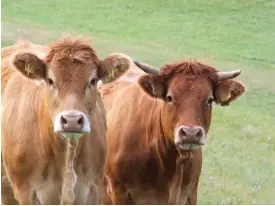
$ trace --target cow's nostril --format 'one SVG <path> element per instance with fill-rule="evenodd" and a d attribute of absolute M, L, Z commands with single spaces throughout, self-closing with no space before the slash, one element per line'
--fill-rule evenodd
<path fill-rule="evenodd" d="M 62 125 L 66 125 L 67 124 L 67 120 L 62 116 L 61 117 L 61 123 Z"/>
<path fill-rule="evenodd" d="M 84 118 L 82 117 L 84 116 L 81 116 L 77 123 L 79 124 L 77 125 L 83 125 Z"/>
<path fill-rule="evenodd" d="M 196 137 L 201 138 L 203 135 L 202 130 L 200 128 L 196 135 Z"/>
<path fill-rule="evenodd" d="M 184 128 L 180 129 L 179 133 L 180 137 L 184 138 L 187 134 L 186 133 L 184 129 L 182 129 Z"/>

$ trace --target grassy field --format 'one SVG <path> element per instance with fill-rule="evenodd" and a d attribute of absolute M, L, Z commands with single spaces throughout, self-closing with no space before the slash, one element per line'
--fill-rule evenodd
<path fill-rule="evenodd" d="M 204 161 L 199 190 L 199 204 L 275 204 L 275 91 L 275 0 L 233 0 L 229 1 L 217 0 L 170 1 L 160 0 L 156 1 L 150 0 L 82 0 L 77 2 L 72 0 L 2 0 L 2 45 L 10 45 L 20 36 L 40 44 L 45 44 L 60 37 L 64 33 L 76 35 L 91 36 L 101 58 L 112 52 L 124 52 L 136 59 L 158 66 L 183 58 L 197 59 L 213 65 L 221 70 L 242 69 L 243 72 L 239 79 L 247 85 L 248 89 L 244 96 L 229 107 L 215 107 L 208 143 L 204 149 Z"/>

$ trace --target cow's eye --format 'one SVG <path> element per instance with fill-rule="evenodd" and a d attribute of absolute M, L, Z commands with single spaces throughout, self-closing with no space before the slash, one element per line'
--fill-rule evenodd
<path fill-rule="evenodd" d="M 208 105 L 212 105 L 213 101 L 214 103 L 214 98 L 212 97 L 210 97 L 207 102 Z"/>
<path fill-rule="evenodd" d="M 91 78 L 90 85 L 92 86 L 96 86 L 97 82 L 98 82 L 98 78 L 93 78 L 92 80 Z"/>
<path fill-rule="evenodd" d="M 167 95 L 166 97 L 166 101 L 169 103 L 172 103 L 173 101 L 172 96 L 171 95 Z"/>
<path fill-rule="evenodd" d="M 53 86 L 54 85 L 54 81 L 50 78 L 47 78 L 46 81 L 49 86 Z"/>

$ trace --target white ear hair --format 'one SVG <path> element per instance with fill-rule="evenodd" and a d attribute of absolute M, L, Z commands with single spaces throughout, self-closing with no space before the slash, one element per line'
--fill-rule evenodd
<path fill-rule="evenodd" d="M 39 86 L 43 86 L 41 85 L 45 84 L 47 83 L 43 80 L 34 80 L 35 85 Z"/>
<path fill-rule="evenodd" d="M 38 51 L 40 52 L 36 51 L 35 53 L 39 59 L 44 60 L 46 58 L 47 54 L 46 52 L 42 52 Z"/>

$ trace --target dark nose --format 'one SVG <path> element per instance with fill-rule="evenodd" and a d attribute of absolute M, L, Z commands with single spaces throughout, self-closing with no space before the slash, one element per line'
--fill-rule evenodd
<path fill-rule="evenodd" d="M 192 127 L 184 126 L 180 126 L 178 130 L 177 134 L 180 139 L 182 139 L 183 143 L 197 144 L 204 145 L 205 143 L 205 134 L 203 128 L 199 126 L 190 126 Z"/>
<path fill-rule="evenodd" d="M 84 124 L 84 119 L 83 115 L 69 115 L 71 114 L 65 115 L 65 114 L 61 116 L 61 124 L 64 132 L 81 132 L 82 129 Z"/>

